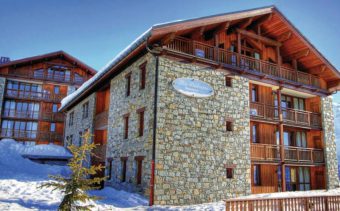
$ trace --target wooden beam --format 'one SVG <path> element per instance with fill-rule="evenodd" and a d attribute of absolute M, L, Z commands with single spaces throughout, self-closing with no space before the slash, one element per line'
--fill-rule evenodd
<path fill-rule="evenodd" d="M 191 39 L 200 39 L 203 35 L 205 30 L 205 26 L 201 26 L 203 27 L 200 27 L 196 29 L 192 32 L 191 33 Z"/>
<path fill-rule="evenodd" d="M 338 91 L 340 90 L 340 80 L 335 80 L 337 81 L 332 81 L 327 83 L 327 87 L 329 92 L 333 92 Z"/>
<path fill-rule="evenodd" d="M 250 28 L 254 28 L 259 27 L 265 23 L 266 22 L 271 20 L 273 15 L 272 14 L 271 12 L 270 14 L 263 16 L 254 21 L 249 27 Z"/>
<path fill-rule="evenodd" d="M 323 73 L 326 69 L 326 65 L 323 64 L 321 65 L 316 66 L 308 69 L 310 70 L 308 72 L 311 74 L 315 75 L 319 75 Z"/>
<path fill-rule="evenodd" d="M 176 36 L 176 33 L 174 32 L 172 33 L 170 33 L 166 35 L 165 36 L 161 41 L 161 45 L 163 46 L 168 44 L 172 42 Z"/>
<path fill-rule="evenodd" d="M 236 29 L 237 32 L 245 36 L 255 39 L 272 46 L 277 46 L 279 47 L 283 44 L 275 40 L 273 40 L 269 38 L 258 35 L 250 32 L 243 29 Z"/>
<path fill-rule="evenodd" d="M 226 22 L 224 23 L 223 23 L 218 26 L 217 27 L 214 31 L 213 34 L 215 35 L 225 31 L 229 28 L 230 24 L 230 22 Z"/>
<path fill-rule="evenodd" d="M 292 32 L 290 31 L 286 31 L 288 32 L 282 33 L 282 34 L 278 36 L 277 41 L 282 43 L 283 42 L 287 41 L 289 39 L 292 37 Z"/>
<path fill-rule="evenodd" d="M 238 26 L 238 28 L 243 29 L 247 28 L 253 21 L 253 17 L 252 17 L 250 18 L 249 18 L 241 22 Z"/>
<path fill-rule="evenodd" d="M 292 54 L 287 54 L 284 56 L 288 58 L 285 59 L 288 61 L 294 60 L 297 60 L 301 58 L 305 57 L 309 55 L 310 51 L 309 49 L 304 49 L 300 51 Z"/>
<path fill-rule="evenodd" d="M 261 52 L 263 48 L 262 44 L 251 39 L 247 38 L 246 37 L 246 41 L 251 45 L 258 50 L 261 50 Z"/>

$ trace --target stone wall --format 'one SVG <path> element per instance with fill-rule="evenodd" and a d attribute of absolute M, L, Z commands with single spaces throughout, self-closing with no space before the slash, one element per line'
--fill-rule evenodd
<path fill-rule="evenodd" d="M 79 145 L 80 141 L 80 136 L 79 132 L 81 132 L 84 134 L 85 129 L 89 129 L 92 134 L 94 133 L 93 126 L 94 117 L 95 111 L 96 93 L 93 93 L 85 99 L 79 103 L 69 111 L 67 112 L 65 125 L 64 140 L 64 144 L 66 147 L 68 143 L 67 138 L 71 135 L 73 135 L 73 144 L 78 145 Z M 89 108 L 88 113 L 89 111 L 88 117 L 84 119 L 82 117 L 82 107 L 85 102 L 89 102 Z M 73 126 L 69 126 L 70 112 L 74 112 Z"/>
<path fill-rule="evenodd" d="M 3 103 L 5 91 L 6 82 L 6 78 L 2 77 L 0 77 L 0 116 L 2 113 L 2 106 L 4 102 Z M 1 124 L 1 120 L 0 118 L 0 122 Z"/>
<path fill-rule="evenodd" d="M 338 163 L 336 151 L 335 133 L 334 122 L 334 116 L 333 111 L 332 98 L 330 95 L 329 97 L 325 97 L 321 98 L 322 123 L 323 127 L 323 138 L 325 146 L 324 145 L 325 155 L 326 168 L 327 188 L 331 189 L 339 187 L 338 168 Z"/>
<path fill-rule="evenodd" d="M 249 94 L 249 83 L 247 78 L 235 76 L 232 82 L 232 87 L 226 87 L 224 73 L 209 68 L 191 64 L 182 63 L 162 57 L 160 61 L 158 117 L 156 156 L 155 204 L 179 205 L 212 202 L 251 193 L 251 166 L 250 155 Z M 211 85 L 215 91 L 214 95 L 208 98 L 194 98 L 183 95 L 174 90 L 172 83 L 173 79 L 187 77 L 198 79 Z M 225 122 L 228 118 L 233 120 L 233 131 L 227 132 Z M 226 179 L 226 167 L 232 167 L 234 175 L 232 179 Z"/>
<path fill-rule="evenodd" d="M 149 190 L 150 171 L 153 120 L 154 86 L 154 74 L 155 60 L 153 56 L 147 54 L 136 61 L 111 80 L 110 89 L 110 101 L 108 127 L 108 139 L 106 157 L 112 158 L 112 172 L 111 180 L 106 183 L 117 188 L 122 188 L 142 192 L 148 196 Z M 142 185 L 136 185 L 136 163 L 135 156 L 145 156 L 142 165 Z M 145 107 L 144 128 L 144 135 L 141 137 L 138 136 L 138 115 L 136 110 Z M 139 86 L 140 82 L 140 71 L 139 66 L 147 61 L 146 72 L 146 86 L 144 90 L 140 90 Z M 128 157 L 127 161 L 126 182 L 122 183 L 121 180 L 122 170 L 121 157 Z M 124 128 L 123 115 L 129 113 L 129 123 L 128 138 L 124 140 Z M 125 75 L 131 72 L 131 87 L 130 96 L 126 96 L 126 82 Z"/>

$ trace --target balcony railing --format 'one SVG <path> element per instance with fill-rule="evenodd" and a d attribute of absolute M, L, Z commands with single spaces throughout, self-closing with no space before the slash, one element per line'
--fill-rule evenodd
<path fill-rule="evenodd" d="M 43 132 L 33 131 L 17 130 L 2 128 L 0 134 L 2 138 L 11 138 L 19 140 L 39 140 L 58 141 L 62 141 L 63 139 L 63 135 L 55 132 Z"/>
<path fill-rule="evenodd" d="M 2 116 L 8 118 L 28 119 L 39 119 L 39 111 L 20 111 L 12 109 L 4 109 Z"/>
<path fill-rule="evenodd" d="M 59 122 L 60 121 L 64 121 L 64 114 L 62 113 L 57 112 L 57 113 L 52 112 L 48 112 L 44 111 L 43 112 L 35 111 L 19 111 L 12 109 L 5 109 L 3 112 L 2 117 L 8 118 L 23 119 L 43 120 L 44 121 L 55 121 Z"/>
<path fill-rule="evenodd" d="M 8 73 L 0 73 L 0 75 L 15 77 L 21 77 L 31 79 L 42 80 L 53 81 L 63 83 L 69 83 L 73 84 L 80 85 L 83 83 L 84 83 L 85 79 L 80 77 L 72 77 L 65 75 L 54 75 L 42 72 L 33 72 L 29 70 L 28 70 L 24 72 L 20 71 L 21 72 L 15 71 L 11 71 Z"/>
<path fill-rule="evenodd" d="M 106 111 L 108 110 L 104 111 L 95 115 L 94 124 L 94 128 L 97 129 L 103 129 L 107 127 L 108 121 L 108 111 Z"/>
<path fill-rule="evenodd" d="M 21 99 L 36 100 L 40 100 L 56 102 L 60 102 L 65 96 L 66 95 L 58 94 L 53 94 L 45 92 L 40 92 L 26 91 L 20 90 L 6 89 L 5 96 L 7 97 Z"/>
<path fill-rule="evenodd" d="M 312 112 L 294 109 L 282 108 L 282 114 L 283 120 L 286 124 L 316 128 L 321 128 L 321 114 L 319 113 Z M 251 102 L 250 105 L 250 116 L 254 118 L 266 120 L 271 121 L 279 121 L 278 107 L 261 103 L 255 102 Z"/>
<path fill-rule="evenodd" d="M 324 163 L 324 151 L 321 149 L 312 148 L 308 148 L 289 146 L 284 146 L 285 160 L 286 162 L 309 163 Z M 255 144 L 251 144 L 251 158 L 252 160 L 261 161 L 280 161 L 281 159 L 280 151 L 281 147 L 277 145 L 254 143 Z"/>
<path fill-rule="evenodd" d="M 278 80 L 283 80 L 296 83 L 300 85 L 306 85 L 315 87 L 320 89 L 320 79 L 314 75 L 292 69 L 284 67 L 280 67 L 276 64 L 243 55 L 233 52 L 232 52 L 199 42 L 191 40 L 186 38 L 180 37 L 176 37 L 171 43 L 166 46 L 166 49 L 177 52 L 197 57 L 198 58 L 209 60 L 225 65 L 232 66 L 257 74 L 271 77 Z"/>

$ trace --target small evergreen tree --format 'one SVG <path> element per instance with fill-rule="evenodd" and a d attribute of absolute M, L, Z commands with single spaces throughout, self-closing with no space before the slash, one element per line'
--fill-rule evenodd
<path fill-rule="evenodd" d="M 82 136 L 83 144 L 79 147 L 72 144 L 67 148 L 71 151 L 73 156 L 70 160 L 68 164 L 71 171 L 70 176 L 66 177 L 59 175 L 53 175 L 49 177 L 55 180 L 44 184 L 40 187 L 54 187 L 53 191 L 56 190 L 60 190 L 64 195 L 62 202 L 59 206 L 58 210 L 62 211 L 81 210 L 89 210 L 93 205 L 80 205 L 79 202 L 83 202 L 85 203 L 92 199 L 97 201 L 98 197 L 90 196 L 87 193 L 88 190 L 99 189 L 100 187 L 100 183 L 105 180 L 105 177 L 99 177 L 89 178 L 94 175 L 105 167 L 101 165 L 86 167 L 89 163 L 88 158 L 92 151 L 97 146 L 93 143 L 89 143 L 92 135 L 88 131 Z"/>

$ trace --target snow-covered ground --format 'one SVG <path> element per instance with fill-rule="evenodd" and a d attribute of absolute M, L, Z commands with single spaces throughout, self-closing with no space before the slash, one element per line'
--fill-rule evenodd
<path fill-rule="evenodd" d="M 64 166 L 54 166 L 43 164 L 34 163 L 29 160 L 22 157 L 21 154 L 38 154 L 55 153 L 61 155 L 67 155 L 68 152 L 56 146 L 50 145 L 40 146 L 37 148 L 26 147 L 11 140 L 0 140 L 0 211 L 11 210 L 56 210 L 62 198 L 60 191 L 52 191 L 52 188 L 40 188 L 40 186 L 49 180 L 48 175 L 55 174 L 67 175 L 69 172 L 68 168 Z M 224 202 L 179 207 L 171 206 L 155 206 L 151 208 L 148 205 L 148 200 L 141 195 L 118 190 L 108 187 L 101 190 L 90 191 L 89 193 L 103 198 L 95 202 L 89 202 L 94 206 L 93 210 L 182 210 L 224 210 Z"/>

